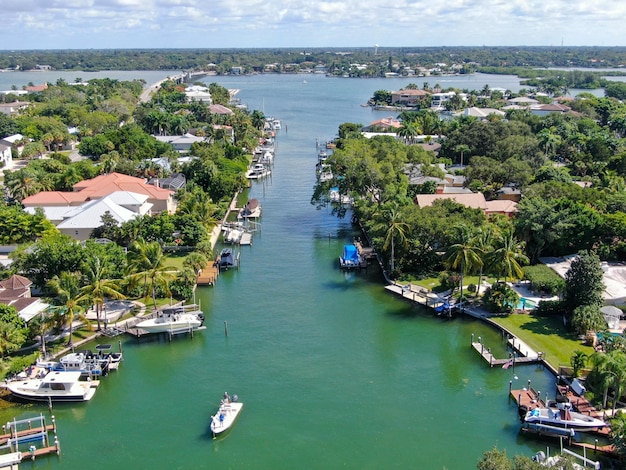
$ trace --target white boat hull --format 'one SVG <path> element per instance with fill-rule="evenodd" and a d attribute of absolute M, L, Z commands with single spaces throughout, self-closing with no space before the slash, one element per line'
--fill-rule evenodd
<path fill-rule="evenodd" d="M 608 426 L 605 422 L 594 417 L 567 410 L 562 410 L 554 408 L 536 408 L 527 412 L 524 421 L 530 424 L 546 425 L 564 428 L 572 429 L 583 432 L 596 430 Z"/>
<path fill-rule="evenodd" d="M 50 372 L 45 378 L 32 378 L 14 381 L 7 383 L 6 387 L 13 395 L 24 400 L 33 401 L 51 401 L 55 402 L 66 401 L 74 402 L 89 401 L 94 395 L 99 382 L 97 381 L 79 381 L 80 372 Z M 51 380 L 51 378 L 58 377 L 58 381 Z"/>
<path fill-rule="evenodd" d="M 189 314 L 184 314 L 182 315 L 176 315 L 172 317 L 159 317 L 142 321 L 136 325 L 137 328 L 142 329 L 151 333 L 177 333 L 197 330 L 202 325 L 202 321 L 195 315 Z"/>
<path fill-rule="evenodd" d="M 213 434 L 216 435 L 226 432 L 234 423 L 243 408 L 243 403 L 239 402 L 222 403 L 220 407 L 215 415 L 211 417 L 211 423 L 210 427 Z"/>

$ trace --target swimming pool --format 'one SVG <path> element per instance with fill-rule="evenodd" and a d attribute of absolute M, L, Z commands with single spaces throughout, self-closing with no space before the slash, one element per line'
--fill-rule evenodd
<path fill-rule="evenodd" d="M 516 308 L 522 310 L 531 310 L 535 308 L 536 308 L 537 304 L 533 301 L 532 300 L 521 297 L 518 303 Z"/>

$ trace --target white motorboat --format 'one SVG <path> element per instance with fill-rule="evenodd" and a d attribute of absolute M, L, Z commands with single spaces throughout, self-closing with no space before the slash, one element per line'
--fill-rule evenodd
<path fill-rule="evenodd" d="M 259 218 L 261 215 L 262 209 L 258 199 L 254 198 L 249 199 L 245 206 L 239 213 L 239 218 Z"/>
<path fill-rule="evenodd" d="M 20 380 L 11 381 L 6 384 L 6 388 L 15 396 L 22 399 L 33 401 L 89 401 L 94 395 L 99 382 L 94 380 L 81 381 L 81 371 L 52 371 L 41 377 L 33 377 Z"/>
<path fill-rule="evenodd" d="M 227 431 L 234 423 L 243 408 L 243 403 L 238 401 L 237 395 L 234 395 L 232 399 L 225 392 L 224 397 L 221 401 L 220 406 L 216 414 L 211 417 L 211 422 L 210 427 L 214 437 Z"/>
<path fill-rule="evenodd" d="M 165 312 L 155 318 L 148 319 L 141 322 L 136 325 L 137 328 L 144 330 L 150 333 L 169 333 L 173 334 L 187 332 L 197 330 L 202 324 L 202 320 L 197 313 L 169 313 Z"/>
<path fill-rule="evenodd" d="M 572 404 L 568 402 L 564 403 L 557 403 L 555 407 L 540 407 L 527 410 L 522 418 L 525 423 L 538 424 L 573 429 L 580 432 L 597 430 L 610 425 L 603 421 L 592 416 L 586 415 L 578 412 L 572 411 Z"/>
<path fill-rule="evenodd" d="M 247 179 L 259 179 L 267 176 L 271 174 L 271 172 L 266 166 L 261 163 L 257 163 L 250 168 L 246 174 Z"/>
<path fill-rule="evenodd" d="M 74 353 L 69 353 L 60 358 L 59 362 L 51 369 L 54 371 L 78 371 L 84 376 L 104 376 L 108 371 L 108 364 L 101 361 L 91 353 L 87 354 L 83 352 L 76 352 Z"/>
<path fill-rule="evenodd" d="M 224 230 L 224 243 L 231 244 L 236 244 L 240 243 L 242 237 L 245 230 L 231 227 Z"/>

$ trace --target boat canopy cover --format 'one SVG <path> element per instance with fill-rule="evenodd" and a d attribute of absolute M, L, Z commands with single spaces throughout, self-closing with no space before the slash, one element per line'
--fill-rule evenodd
<path fill-rule="evenodd" d="M 343 259 L 347 261 L 351 261 L 358 262 L 359 260 L 359 255 L 357 249 L 355 245 L 345 245 L 344 248 Z"/>

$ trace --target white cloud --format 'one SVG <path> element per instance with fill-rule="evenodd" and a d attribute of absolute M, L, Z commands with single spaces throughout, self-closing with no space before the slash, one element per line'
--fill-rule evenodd
<path fill-rule="evenodd" d="M 5 49 L 24 48 L 213 47 L 368 46 L 376 41 L 383 46 L 492 45 L 553 45 L 563 42 L 568 45 L 626 45 L 626 33 L 620 24 L 626 16 L 626 1 L 606 0 L 598 7 L 593 2 L 578 0 L 341 0 L 275 0 L 271 2 L 255 0 L 79 0 L 3 0 L 3 27 L 0 31 L 0 47 Z"/>

